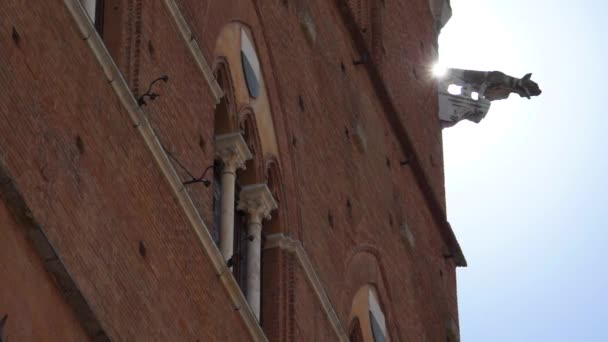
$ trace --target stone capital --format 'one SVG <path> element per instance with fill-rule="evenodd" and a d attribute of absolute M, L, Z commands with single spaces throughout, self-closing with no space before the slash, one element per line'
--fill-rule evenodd
<path fill-rule="evenodd" d="M 250 223 L 261 223 L 263 219 L 270 219 L 271 217 L 270 213 L 278 207 L 278 206 L 269 189 L 266 184 L 255 184 L 253 185 L 249 185 L 242 188 L 240 194 L 237 209 L 246 212 L 250 215 Z"/>
<path fill-rule="evenodd" d="M 223 169 L 222 172 L 235 172 L 239 169 L 245 169 L 245 162 L 253 157 L 241 133 L 235 132 L 237 133 L 229 133 L 215 136 L 215 157 L 221 161 L 223 165 Z"/>

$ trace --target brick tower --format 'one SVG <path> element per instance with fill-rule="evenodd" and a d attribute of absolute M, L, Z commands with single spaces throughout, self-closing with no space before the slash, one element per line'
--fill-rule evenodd
<path fill-rule="evenodd" d="M 455 268 L 467 264 L 446 218 L 442 147 L 436 84 L 428 70 L 437 57 L 437 34 L 451 13 L 448 0 L 30 0 L 2 0 L 0 8 L 0 317 L 7 316 L 0 327 L 0 340 L 23 341 L 453 341 L 459 340 Z"/>

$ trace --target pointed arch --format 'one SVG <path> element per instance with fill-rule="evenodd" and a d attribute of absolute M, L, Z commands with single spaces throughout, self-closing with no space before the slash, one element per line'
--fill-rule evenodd
<path fill-rule="evenodd" d="M 264 77 L 265 67 L 257 49 L 256 37 L 250 27 L 239 21 L 234 21 L 229 23 L 221 30 L 216 43 L 214 54 L 228 65 L 231 72 L 230 78 L 232 82 L 237 109 L 249 108 L 252 113 L 259 135 L 261 148 L 259 151 L 262 156 L 278 154 L 278 147 L 269 97 Z M 255 74 L 256 88 L 252 95 L 250 87 L 253 79 L 247 77 L 248 72 Z M 244 58 L 248 58 L 246 64 Z"/>
<path fill-rule="evenodd" d="M 346 259 L 346 270 L 345 278 L 348 284 L 352 286 L 348 291 L 345 291 L 343 299 L 346 305 L 354 305 L 354 299 L 362 288 L 367 287 L 372 287 L 379 305 L 382 309 L 386 322 L 386 333 L 396 339 L 400 336 L 399 328 L 391 319 L 393 316 L 390 304 L 392 300 L 390 285 L 386 276 L 386 270 L 383 264 L 382 259 L 381 251 L 373 245 L 363 244 L 356 247 Z M 362 329 L 364 333 L 366 328 L 363 322 L 370 322 L 369 317 L 359 317 Z M 351 312 L 351 320 L 358 315 Z"/>
<path fill-rule="evenodd" d="M 377 288 L 372 284 L 367 284 L 360 287 L 353 297 L 351 308 L 350 321 L 351 319 L 350 341 L 363 342 L 379 342 L 390 341 L 390 334 L 388 329 L 387 320 L 383 307 L 379 300 Z"/>
<path fill-rule="evenodd" d="M 218 84 L 223 92 L 223 96 L 215 108 L 214 129 L 214 134 L 216 135 L 230 133 L 238 130 L 238 117 L 234 86 L 229 64 L 224 57 L 218 57 L 214 63 L 213 72 Z"/>
<path fill-rule="evenodd" d="M 246 162 L 246 168 L 239 171 L 239 179 L 242 184 L 251 184 L 262 183 L 264 179 L 264 167 L 261 142 L 259 133 L 253 110 L 247 106 L 240 110 L 239 115 L 239 129 L 253 156 L 253 158 Z"/>

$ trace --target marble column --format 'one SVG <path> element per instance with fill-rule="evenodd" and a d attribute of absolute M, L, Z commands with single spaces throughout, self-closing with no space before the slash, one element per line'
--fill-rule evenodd
<path fill-rule="evenodd" d="M 220 206 L 221 210 L 220 225 L 220 250 L 226 262 L 233 256 L 234 250 L 234 219 L 235 197 L 236 170 L 240 169 L 245 169 L 245 162 L 253 157 L 240 133 L 230 133 L 221 135 L 215 136 L 215 157 L 222 162 L 221 179 L 221 201 Z"/>
<path fill-rule="evenodd" d="M 271 218 L 270 214 L 272 210 L 277 209 L 277 204 L 266 184 L 257 184 L 247 186 L 242 188 L 237 209 L 244 211 L 248 214 L 248 237 L 249 244 L 247 250 L 246 287 L 246 298 L 253 312 L 258 320 L 260 315 L 261 287 L 261 242 L 262 220 Z"/>

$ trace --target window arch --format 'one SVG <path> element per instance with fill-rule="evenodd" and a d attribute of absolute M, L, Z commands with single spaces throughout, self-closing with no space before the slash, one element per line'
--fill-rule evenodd
<path fill-rule="evenodd" d="M 222 215 L 221 232 L 230 238 L 220 241 L 220 248 L 247 300 L 255 316 L 260 319 L 261 308 L 264 304 L 262 280 L 262 269 L 265 263 L 263 245 L 264 235 L 267 234 L 268 218 L 278 216 L 277 202 L 267 183 L 268 179 L 265 158 L 276 158 L 279 150 L 270 105 L 253 32 L 250 27 L 241 22 L 233 21 L 221 29 L 213 52 L 218 57 L 215 68 L 217 81 L 226 94 L 216 109 L 216 120 L 215 124 L 216 142 L 232 142 L 238 151 L 248 157 L 239 159 L 238 167 L 231 167 L 229 171 L 221 174 L 232 182 L 222 180 L 222 203 L 229 209 L 220 211 Z M 234 195 L 235 207 L 229 204 L 233 197 L 225 197 L 226 192 L 230 196 Z M 233 154 L 232 150 L 221 149 L 221 152 L 227 152 L 229 158 Z M 278 187 L 278 178 L 271 177 L 274 184 Z M 273 283 L 265 286 L 279 286 Z M 272 306 L 266 303 L 267 308 Z"/>
<path fill-rule="evenodd" d="M 239 129 L 253 156 L 253 158 L 246 163 L 246 169 L 240 171 L 239 178 L 244 183 L 251 184 L 258 183 L 263 181 L 263 168 L 264 170 L 262 151 L 259 133 L 254 114 L 252 109 L 245 107 L 239 115 L 240 120 Z"/>
<path fill-rule="evenodd" d="M 224 95 L 215 109 L 214 126 L 214 134 L 216 135 L 234 132 L 237 131 L 237 119 L 236 102 L 234 92 L 234 88 L 232 82 L 232 78 L 228 64 L 224 58 L 218 58 L 218 59 L 214 68 L 214 74 L 219 86 L 222 90 Z"/>
<path fill-rule="evenodd" d="M 380 303 L 376 288 L 372 285 L 368 284 L 360 288 L 355 295 L 352 305 L 351 312 L 351 320 L 350 341 L 374 342 L 381 342 L 390 341 L 386 321 L 386 317 Z"/>

